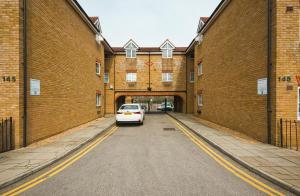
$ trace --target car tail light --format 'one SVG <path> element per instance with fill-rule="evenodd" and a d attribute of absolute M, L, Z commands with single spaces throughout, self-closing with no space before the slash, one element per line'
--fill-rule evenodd
<path fill-rule="evenodd" d="M 122 112 L 117 112 L 117 114 L 122 114 Z"/>
<path fill-rule="evenodd" d="M 141 114 L 141 112 L 134 112 L 134 114 Z"/>

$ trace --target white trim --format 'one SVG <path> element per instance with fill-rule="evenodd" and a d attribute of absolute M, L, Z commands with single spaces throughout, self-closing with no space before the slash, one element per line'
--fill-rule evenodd
<path fill-rule="evenodd" d="M 137 50 L 139 47 L 131 38 L 123 47 L 125 49 L 131 49 L 133 48 L 129 48 L 128 45 L 133 44 Z"/>
<path fill-rule="evenodd" d="M 125 49 L 126 58 L 136 58 L 137 50 L 133 49 Z M 127 52 L 127 51 L 130 51 L 130 57 Z M 134 50 L 135 52 L 136 53 L 133 52 Z M 133 55 L 134 54 L 136 55 Z"/>
<path fill-rule="evenodd" d="M 101 63 L 97 62 L 96 63 L 96 75 L 100 76 L 101 74 Z M 97 71 L 97 69 L 98 69 L 98 70 Z"/>
<path fill-rule="evenodd" d="M 104 78 L 103 81 L 104 79 L 104 84 L 108 84 L 109 82 L 109 72 L 105 72 L 104 74 Z M 107 78 L 107 82 L 106 80 Z"/>
<path fill-rule="evenodd" d="M 167 72 L 166 73 L 162 73 L 162 82 L 173 82 L 173 73 Z"/>
<path fill-rule="evenodd" d="M 204 25 L 205 25 L 205 23 L 200 17 L 197 30 L 197 33 L 199 33 Z"/>
<path fill-rule="evenodd" d="M 203 75 L 203 64 L 201 61 L 197 66 L 197 70 L 198 76 L 199 76 Z M 201 69 L 198 68 L 201 67 Z"/>
<path fill-rule="evenodd" d="M 126 82 L 136 82 L 137 80 L 137 73 L 128 72 L 127 74 L 126 72 Z"/>
<path fill-rule="evenodd" d="M 172 47 L 170 48 L 174 50 L 176 48 L 174 44 L 170 41 L 167 39 L 166 39 L 160 47 L 161 50 L 165 48 L 162 48 L 167 44 L 168 44 Z"/>
<path fill-rule="evenodd" d="M 96 93 L 96 107 L 101 107 L 102 103 L 101 105 L 101 94 Z"/>
<path fill-rule="evenodd" d="M 171 49 L 162 49 L 162 58 L 167 59 L 165 58 L 169 59 L 173 58 L 173 50 Z M 164 51 L 165 51 L 167 56 L 164 56 Z"/>
<path fill-rule="evenodd" d="M 201 94 L 202 95 L 198 95 L 197 98 L 197 102 L 198 106 L 203 106 L 203 95 Z"/>
<path fill-rule="evenodd" d="M 163 53 L 161 52 L 141 52 L 137 51 L 136 54 L 137 55 L 149 55 L 149 53 L 153 55 L 160 55 Z M 173 51 L 173 55 L 184 55 L 187 53 L 183 52 L 177 52 Z M 126 55 L 126 52 L 114 52 L 114 54 L 122 55 Z"/>

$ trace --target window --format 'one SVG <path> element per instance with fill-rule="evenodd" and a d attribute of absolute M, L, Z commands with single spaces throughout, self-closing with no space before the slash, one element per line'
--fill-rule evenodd
<path fill-rule="evenodd" d="M 96 94 L 96 106 L 99 107 L 101 106 L 101 94 Z"/>
<path fill-rule="evenodd" d="M 109 74 L 110 73 L 106 72 L 104 74 L 104 82 L 105 84 L 109 83 Z"/>
<path fill-rule="evenodd" d="M 136 52 L 138 48 L 138 47 L 131 39 L 125 47 L 124 46 L 126 53 L 126 58 L 136 58 Z"/>
<path fill-rule="evenodd" d="M 136 58 L 136 50 L 134 49 L 126 49 L 126 58 Z"/>
<path fill-rule="evenodd" d="M 171 44 L 167 42 L 161 49 L 162 49 L 162 58 L 172 58 L 173 52 L 174 46 L 173 48 Z"/>
<path fill-rule="evenodd" d="M 137 74 L 135 73 L 127 73 L 126 76 L 126 81 L 129 82 L 136 82 L 137 80 Z"/>
<path fill-rule="evenodd" d="M 298 112 L 297 119 L 300 120 L 300 87 L 298 87 L 298 102 L 297 106 L 298 108 Z"/>
<path fill-rule="evenodd" d="M 100 76 L 101 72 L 101 64 L 97 62 L 96 63 L 96 74 Z"/>
<path fill-rule="evenodd" d="M 198 106 L 203 106 L 203 96 L 202 95 L 198 95 L 198 99 L 197 97 L 198 101 L 197 99 L 198 103 Z"/>
<path fill-rule="evenodd" d="M 190 81 L 192 84 L 195 80 L 194 79 L 194 71 L 191 71 L 190 74 Z"/>
<path fill-rule="evenodd" d="M 172 58 L 173 51 L 168 49 L 164 49 L 163 51 L 162 49 L 162 57 L 165 58 Z"/>
<path fill-rule="evenodd" d="M 201 76 L 203 73 L 203 66 L 202 62 L 198 64 L 198 76 Z"/>
<path fill-rule="evenodd" d="M 137 105 L 124 105 L 122 106 L 121 106 L 120 110 L 138 110 L 139 108 L 139 106 Z"/>
<path fill-rule="evenodd" d="M 165 82 L 172 82 L 173 80 L 173 74 L 171 73 L 162 73 L 162 81 Z"/>

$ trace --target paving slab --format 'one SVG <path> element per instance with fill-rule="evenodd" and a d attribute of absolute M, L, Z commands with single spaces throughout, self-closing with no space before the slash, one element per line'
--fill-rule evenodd
<path fill-rule="evenodd" d="M 0 189 L 5 187 L 34 173 L 52 164 L 75 151 L 96 137 L 104 131 L 112 127 L 115 121 L 114 117 L 104 117 L 74 128 L 52 137 L 33 144 L 27 147 L 7 152 L 0 154 Z"/>
<path fill-rule="evenodd" d="M 169 115 L 177 120 L 210 144 L 236 161 L 247 168 L 251 171 L 292 192 L 300 195 L 300 152 L 293 150 L 281 148 L 254 140 L 254 139 L 246 135 L 212 123 L 207 121 L 202 120 L 194 116 L 189 114 L 173 113 L 169 113 Z"/>

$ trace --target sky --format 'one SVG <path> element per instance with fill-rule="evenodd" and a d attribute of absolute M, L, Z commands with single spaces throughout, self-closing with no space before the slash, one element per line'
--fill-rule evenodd
<path fill-rule="evenodd" d="M 220 2 L 220 0 L 77 0 L 89 16 L 99 16 L 102 29 L 102 34 L 112 47 L 123 47 L 129 39 L 133 39 L 140 47 L 159 47 L 168 38 L 176 47 L 188 46 L 196 35 L 198 23 L 201 16 L 210 16 L 211 14 Z"/>

